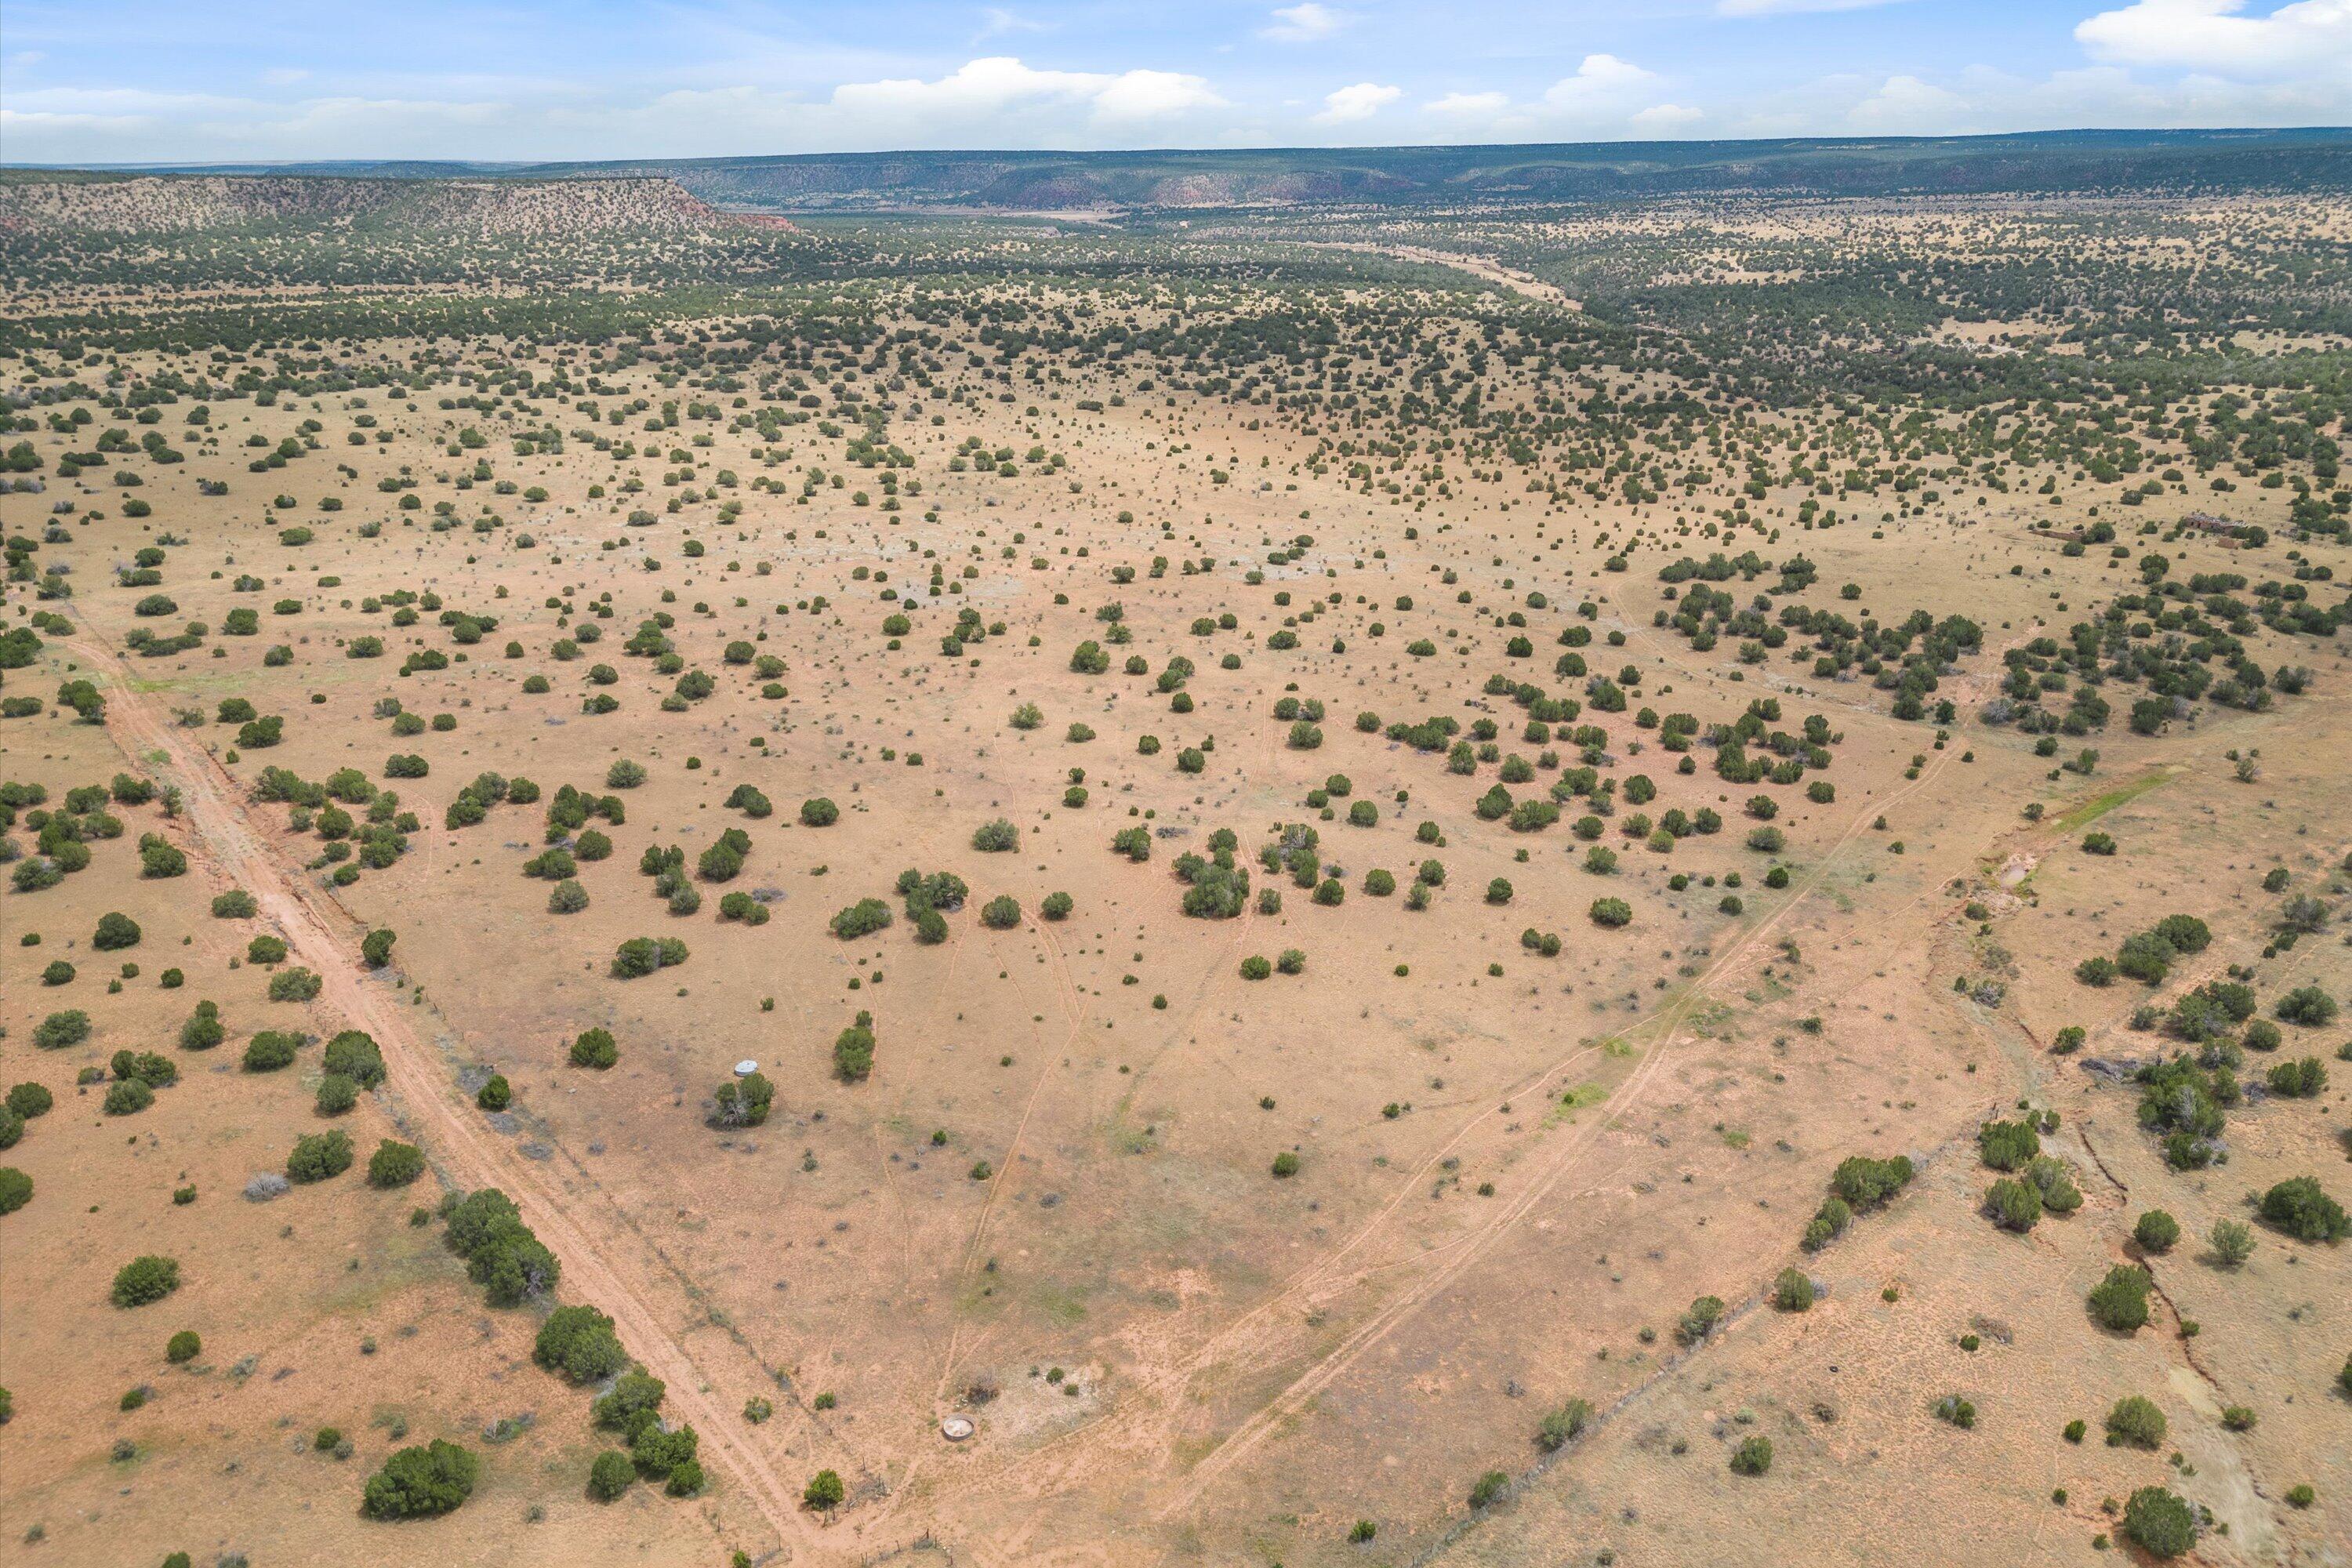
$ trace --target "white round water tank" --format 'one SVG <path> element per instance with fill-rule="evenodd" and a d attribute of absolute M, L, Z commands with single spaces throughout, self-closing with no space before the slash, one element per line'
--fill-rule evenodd
<path fill-rule="evenodd" d="M 756 1060 L 747 1058 L 737 1063 L 733 1070 L 737 1078 L 745 1078 L 758 1071 L 759 1065 Z"/>

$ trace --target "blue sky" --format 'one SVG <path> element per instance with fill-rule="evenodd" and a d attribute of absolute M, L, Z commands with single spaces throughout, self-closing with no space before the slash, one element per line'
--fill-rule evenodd
<path fill-rule="evenodd" d="M 1961 133 L 2080 126 L 2308 125 L 2352 122 L 2352 0 L 1008 0 L 1003 5 L 890 0 L 826 5 L 760 0 L 385 5 L 139 0 L 0 0 L 0 160 L 10 162 L 287 160 L 359 157 L 605 158 L 938 147 L 1083 148 Z"/>

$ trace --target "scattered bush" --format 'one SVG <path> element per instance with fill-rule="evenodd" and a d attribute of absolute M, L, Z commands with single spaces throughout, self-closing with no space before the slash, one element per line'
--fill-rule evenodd
<path fill-rule="evenodd" d="M 536 1339 L 533 1358 L 541 1367 L 556 1373 L 576 1385 L 599 1381 L 617 1373 L 629 1364 L 617 1338 L 613 1320 L 592 1306 L 570 1305 L 556 1308 L 542 1322 Z"/>
<path fill-rule="evenodd" d="M 2166 1211 L 2156 1209 L 2143 1214 L 2135 1224 L 2134 1234 L 2135 1239 L 2144 1251 L 2158 1254 L 2168 1253 L 2178 1241 L 2180 1233 L 2178 1222 Z"/>
<path fill-rule="evenodd" d="M 369 1184 L 380 1188 L 391 1188 L 407 1185 L 416 1180 L 425 1169 L 425 1161 L 420 1149 L 415 1145 L 384 1138 L 372 1156 L 368 1166 L 367 1178 Z"/>
<path fill-rule="evenodd" d="M 2133 1265 L 2116 1265 L 2090 1293 L 2086 1302 L 2093 1320 L 2110 1331 L 2129 1333 L 2146 1325 L 2151 1318 L 2147 1302 L 2152 1281 L 2146 1268 Z"/>
<path fill-rule="evenodd" d="M 600 1070 L 609 1069 L 617 1062 L 617 1047 L 610 1032 L 599 1026 L 583 1031 L 576 1037 L 570 1050 L 570 1060 L 573 1066 Z"/>
<path fill-rule="evenodd" d="M 2109 1447 L 2128 1446 L 2153 1450 L 2162 1443 L 2168 1432 L 2168 1421 L 2160 1408 L 2143 1395 L 2129 1395 L 2118 1400 L 2105 1417 L 2105 1425 Z"/>
<path fill-rule="evenodd" d="M 2168 1559 L 2180 1555 L 2194 1548 L 2199 1533 L 2195 1513 L 2187 1502 L 2164 1488 L 2150 1485 L 2135 1490 L 2125 1504 L 2123 1533 L 2154 1558 Z"/>
<path fill-rule="evenodd" d="M 2259 1209 L 2263 1221 L 2305 1243 L 2335 1242 L 2352 1235 L 2352 1217 L 2309 1176 L 2299 1176 L 2277 1183 L 2263 1195 Z"/>
<path fill-rule="evenodd" d="M 345 1132 L 338 1129 L 322 1133 L 299 1136 L 284 1167 L 289 1179 L 299 1184 L 327 1180 L 349 1168 L 354 1157 L 351 1140 Z"/>
<path fill-rule="evenodd" d="M 381 1470 L 365 1482 L 362 1510 L 373 1519 L 388 1520 L 443 1515 L 463 1504 L 471 1495 L 478 1477 L 478 1458 L 468 1449 L 436 1438 L 426 1445 L 405 1447 L 390 1456 Z"/>
<path fill-rule="evenodd" d="M 143 1255 L 122 1266 L 114 1277 L 110 1292 L 111 1302 L 121 1308 L 133 1308 L 164 1299 L 180 1288 L 180 1271 L 176 1260 L 163 1256 Z"/>

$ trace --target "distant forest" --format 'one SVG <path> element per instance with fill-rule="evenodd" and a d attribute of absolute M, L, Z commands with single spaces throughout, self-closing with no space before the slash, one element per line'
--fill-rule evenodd
<path fill-rule="evenodd" d="M 93 173 L 284 174 L 391 178 L 591 178 L 656 174 L 673 179 L 694 195 L 717 205 L 781 211 L 971 208 L 1041 211 L 1349 204 L 1385 206 L 1560 201 L 1746 192 L 1852 197 L 1931 194 L 2210 194 L 2238 189 L 2315 193 L 2352 191 L 2352 128 L 2273 131 L 2059 132 L 1979 137 L 1629 142 L 1453 147 L 1112 152 L 918 152 L 523 164 L 448 162 L 156 166 Z M 65 177 L 60 171 L 0 172 L 9 182 Z"/>

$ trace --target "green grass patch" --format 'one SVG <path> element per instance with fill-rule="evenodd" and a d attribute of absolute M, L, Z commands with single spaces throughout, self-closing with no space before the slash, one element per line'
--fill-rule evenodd
<path fill-rule="evenodd" d="M 2178 770 L 2167 768 L 2153 771 L 2133 781 L 2084 801 L 2056 820 L 2053 829 L 2060 834 L 2071 834 L 2115 809 L 2132 801 L 2179 776 Z"/>

